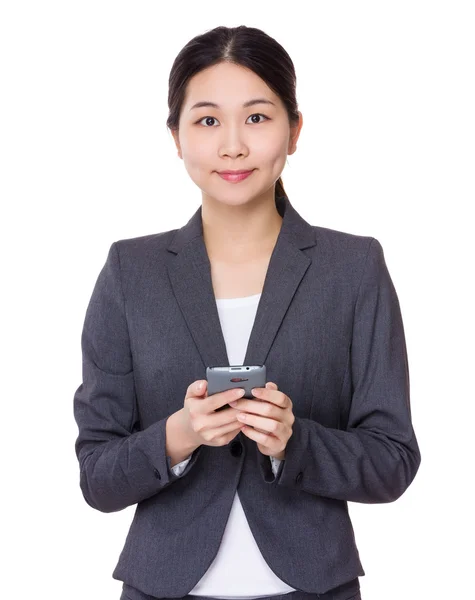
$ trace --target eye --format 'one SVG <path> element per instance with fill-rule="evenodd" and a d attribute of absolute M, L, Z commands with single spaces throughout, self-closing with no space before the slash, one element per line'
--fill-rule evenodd
<path fill-rule="evenodd" d="M 249 118 L 256 116 L 259 117 L 263 117 L 267 120 L 268 119 L 265 115 L 257 113 L 256 113 L 252 115 L 251 114 Z M 258 124 L 263 121 L 255 122 L 257 121 L 253 121 L 254 124 Z"/>
<path fill-rule="evenodd" d="M 206 116 L 201 119 L 194 124 L 200 124 L 202 121 L 209 120 L 217 121 L 216 117 Z M 257 116 L 258 117 L 264 117 L 267 121 L 268 117 L 262 114 L 258 113 L 253 113 L 249 118 Z M 263 121 L 257 121 L 259 122 L 254 121 L 253 123 L 255 124 L 259 124 Z M 210 128 L 206 125 L 204 125 L 205 128 Z"/>

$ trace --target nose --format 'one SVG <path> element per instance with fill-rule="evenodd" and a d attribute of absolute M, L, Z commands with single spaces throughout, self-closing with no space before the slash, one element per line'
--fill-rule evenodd
<path fill-rule="evenodd" d="M 241 156 L 246 156 L 248 153 L 248 148 L 246 142 L 245 144 L 243 133 L 239 126 L 229 126 L 227 127 L 222 127 L 222 136 L 219 153 L 220 156 L 229 156 L 233 158 Z"/>

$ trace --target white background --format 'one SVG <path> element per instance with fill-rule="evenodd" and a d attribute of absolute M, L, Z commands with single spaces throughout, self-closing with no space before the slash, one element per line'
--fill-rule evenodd
<path fill-rule="evenodd" d="M 403 313 L 410 363 L 413 422 L 423 458 L 415 481 L 398 501 L 383 505 L 349 504 L 365 576 L 360 579 L 363 600 L 473 598 L 474 529 L 472 484 L 474 471 L 473 222 L 475 147 L 475 22 L 472 2 L 444 1 L 352 2 L 223 2 L 93 1 L 24 2 L 11 0 L 0 4 L 0 165 L 3 346 L 1 466 L 2 478 L 2 598 L 119 600 L 122 584 L 111 577 L 136 507 L 108 515 L 91 509 L 82 498 L 74 446 L 77 430 L 72 411 L 73 394 L 81 382 L 80 336 L 87 303 L 112 241 L 168 230 L 185 224 L 201 203 L 201 192 L 190 180 L 166 127 L 168 75 L 175 56 L 192 37 L 219 25 L 260 27 L 285 47 L 295 63 L 299 106 L 305 119 L 296 154 L 289 156 L 282 178 L 293 207 L 312 224 L 375 237 L 381 242 Z"/>

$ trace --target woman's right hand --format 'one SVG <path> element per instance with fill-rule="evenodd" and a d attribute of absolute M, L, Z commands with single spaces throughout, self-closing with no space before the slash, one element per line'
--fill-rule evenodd
<path fill-rule="evenodd" d="M 237 420 L 236 416 L 240 411 L 231 407 L 217 412 L 215 410 L 244 395 L 244 389 L 240 388 L 241 393 L 238 397 L 236 389 L 228 390 L 207 396 L 207 380 L 197 380 L 188 387 L 182 411 L 182 424 L 189 439 L 196 446 L 205 445 L 217 447 L 226 445 L 238 434 L 244 424 Z"/>

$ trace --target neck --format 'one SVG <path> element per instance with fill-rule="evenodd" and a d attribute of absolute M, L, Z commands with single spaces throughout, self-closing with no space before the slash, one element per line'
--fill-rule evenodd
<path fill-rule="evenodd" d="M 210 259 L 215 259 L 232 262 L 244 262 L 270 252 L 274 247 L 281 228 L 282 218 L 278 212 L 275 203 L 274 196 L 269 195 L 265 198 L 258 199 L 239 205 L 231 205 L 225 204 L 209 197 L 203 197 L 202 206 L 202 219 L 204 240 Z"/>

